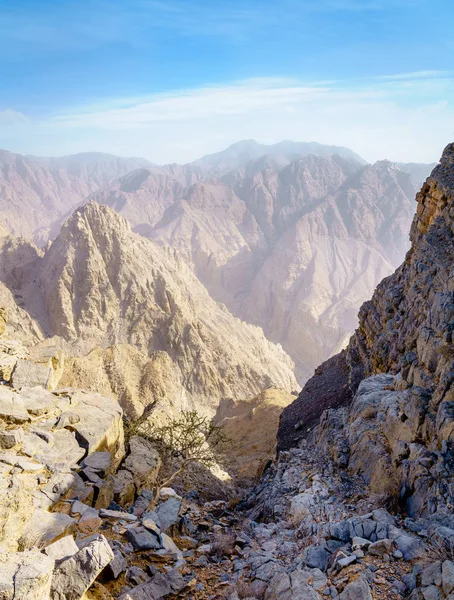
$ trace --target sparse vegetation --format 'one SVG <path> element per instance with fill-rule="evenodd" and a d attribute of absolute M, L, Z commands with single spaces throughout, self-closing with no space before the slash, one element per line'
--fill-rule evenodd
<path fill-rule="evenodd" d="M 139 435 L 150 441 L 154 445 L 161 456 L 162 464 L 155 490 L 155 501 L 159 496 L 160 490 L 171 485 L 176 478 L 184 473 L 191 464 L 197 463 L 209 468 L 213 467 L 216 463 L 216 454 L 224 452 L 228 441 L 222 427 L 214 425 L 208 417 L 200 415 L 196 410 L 182 411 L 180 415 L 169 419 L 165 424 L 155 424 L 150 416 L 150 411 L 145 411 L 143 416 L 133 424 L 128 424 L 128 439 L 133 435 Z"/>
<path fill-rule="evenodd" d="M 431 540 L 428 544 L 426 551 L 424 555 L 424 562 L 429 563 L 437 561 L 443 562 L 447 560 L 454 562 L 454 541 L 451 537 L 451 539 L 440 540 L 442 539 Z"/>

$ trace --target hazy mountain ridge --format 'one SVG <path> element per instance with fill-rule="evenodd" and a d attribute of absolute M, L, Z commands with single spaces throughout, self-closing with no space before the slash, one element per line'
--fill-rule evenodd
<path fill-rule="evenodd" d="M 148 161 L 141 159 L 129 159 L 98 153 L 86 153 L 58 158 L 44 158 L 24 156 L 0 150 L 0 201 L 1 221 L 10 233 L 26 237 L 42 245 L 57 233 L 62 219 L 69 214 L 91 194 L 111 181 L 142 166 L 151 165 Z"/>

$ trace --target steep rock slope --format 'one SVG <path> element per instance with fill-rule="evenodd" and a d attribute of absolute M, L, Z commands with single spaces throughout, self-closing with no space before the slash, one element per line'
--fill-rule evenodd
<path fill-rule="evenodd" d="M 14 235 L 27 237 L 40 244 L 45 244 L 54 233 L 53 226 L 58 224 L 61 218 L 72 210 L 92 193 L 112 180 L 134 170 L 148 162 L 141 159 L 126 159 L 100 154 L 85 154 L 54 159 L 28 157 L 0 150 L 0 207 L 3 226 Z"/>
<path fill-rule="evenodd" d="M 250 286 L 248 294 L 241 304 L 241 314 L 247 321 L 260 324 L 269 338 L 280 342 L 294 360 L 300 380 L 305 381 L 312 373 L 317 364 L 338 351 L 347 341 L 357 322 L 356 313 L 364 298 L 371 294 L 376 284 L 392 270 L 404 255 L 407 245 L 407 233 L 413 212 L 413 207 L 410 197 L 413 189 L 408 175 L 403 173 L 390 163 L 385 162 L 363 168 L 351 177 L 332 194 L 327 188 L 321 199 L 313 200 L 306 212 L 284 231 Z"/>
<path fill-rule="evenodd" d="M 224 306 L 216 304 L 191 271 L 172 249 L 163 248 L 132 232 L 126 220 L 107 207 L 92 202 L 77 210 L 63 228 L 59 236 L 42 256 L 35 250 L 34 260 L 24 261 L 23 272 L 17 266 L 2 278 L 13 287 L 12 274 L 14 270 L 16 294 L 22 293 L 25 307 L 35 314 L 46 335 L 61 337 L 73 351 L 82 355 L 97 347 L 105 348 L 118 344 L 131 344 L 148 357 L 157 351 L 166 352 L 177 366 L 184 391 L 180 402 L 213 412 L 222 398 L 244 399 L 255 395 L 272 384 L 290 390 L 296 387 L 291 362 L 282 349 L 268 342 L 260 329 L 246 324 L 231 315 Z M 31 268 L 34 277 L 26 276 Z"/>
<path fill-rule="evenodd" d="M 294 403 L 283 412 L 279 430 L 279 445 L 286 449 L 308 435 L 321 444 L 321 435 L 334 454 L 354 471 L 361 473 L 374 490 L 382 491 L 383 485 L 394 481 L 396 490 L 409 513 L 415 515 L 438 515 L 441 520 L 449 515 L 454 495 L 454 484 L 452 472 L 452 438 L 454 429 L 453 398 L 453 362 L 452 331 L 454 319 L 453 289 L 454 241 L 454 143 L 445 149 L 441 161 L 417 195 L 418 207 L 411 229 L 411 248 L 401 266 L 378 286 L 371 300 L 362 306 L 359 316 L 359 325 L 345 352 L 321 366 Z M 350 406 L 340 419 L 339 412 L 324 409 L 341 405 Z M 321 421 L 314 434 L 310 433 L 321 416 Z"/>

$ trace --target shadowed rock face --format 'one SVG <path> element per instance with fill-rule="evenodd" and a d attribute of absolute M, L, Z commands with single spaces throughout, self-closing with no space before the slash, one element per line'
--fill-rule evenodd
<path fill-rule="evenodd" d="M 417 196 L 417 212 L 411 228 L 411 247 L 404 262 L 395 273 L 380 283 L 371 299 L 360 308 L 358 329 L 352 337 L 346 352 L 324 363 L 305 387 L 296 401 L 283 412 L 278 435 L 280 448 L 292 447 L 309 434 L 308 430 L 327 409 L 352 403 L 343 434 L 350 448 L 349 466 L 360 472 L 369 473 L 365 479 L 373 483 L 377 470 L 381 469 L 381 479 L 395 477 L 400 480 L 401 498 L 410 512 L 420 514 L 443 512 L 452 500 L 454 492 L 449 464 L 454 433 L 454 352 L 452 342 L 452 331 L 454 327 L 454 143 L 445 148 L 440 164 L 435 168 Z M 374 452 L 366 452 L 358 440 L 365 436 Z M 390 376 L 386 382 L 367 379 L 384 372 Z M 316 440 L 326 423 L 326 417 L 311 439 Z"/>

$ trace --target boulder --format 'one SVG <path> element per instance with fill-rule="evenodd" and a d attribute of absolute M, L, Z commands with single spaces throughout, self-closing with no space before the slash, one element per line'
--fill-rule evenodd
<path fill-rule="evenodd" d="M 370 588 L 366 580 L 361 578 L 348 584 L 340 595 L 340 600 L 372 600 Z"/>
<path fill-rule="evenodd" d="M 77 553 L 79 549 L 72 535 L 68 535 L 51 544 L 44 549 L 43 552 L 45 554 L 55 561 L 56 566 L 57 565 L 71 557 Z"/>
<path fill-rule="evenodd" d="M 71 402 L 71 411 L 77 414 L 81 420 L 71 426 L 77 433 L 79 444 L 87 450 L 89 454 L 99 451 L 106 451 L 110 453 L 112 458 L 112 469 L 114 470 L 124 455 L 124 435 L 122 419 L 123 411 L 116 400 L 99 394 L 76 390 L 62 390 L 58 393 L 69 395 Z"/>
<path fill-rule="evenodd" d="M 73 518 L 63 513 L 51 513 L 40 508 L 36 508 L 32 517 L 27 524 L 19 541 L 20 547 L 25 549 L 37 546 L 43 547 L 48 545 L 71 532 L 75 522 Z"/>
<path fill-rule="evenodd" d="M 141 527 L 136 528 L 132 528 L 127 530 L 126 535 L 127 540 L 132 544 L 135 551 L 143 550 L 158 549 L 162 547 L 159 536 L 153 532 Z"/>
<path fill-rule="evenodd" d="M 0 596 L 1 600 L 49 600 L 54 563 L 52 558 L 38 552 L 30 551 L 25 552 L 0 554 Z"/>
<path fill-rule="evenodd" d="M 114 501 L 121 506 L 127 506 L 133 503 L 135 496 L 136 490 L 132 473 L 124 469 L 120 469 L 114 477 Z"/>
<path fill-rule="evenodd" d="M 313 545 L 306 548 L 304 554 L 304 560 L 306 564 L 309 568 L 317 568 L 321 570 L 321 571 L 325 571 L 327 563 L 329 557 L 329 553 L 325 549 L 320 546 Z"/>
<path fill-rule="evenodd" d="M 12 374 L 11 381 L 14 388 L 19 389 L 26 387 L 33 387 L 40 386 L 48 390 L 49 385 L 52 380 L 52 367 L 46 364 L 42 364 L 36 363 L 30 360 L 19 358 Z"/>
<path fill-rule="evenodd" d="M 165 532 L 170 528 L 177 523 L 179 514 L 181 507 L 181 500 L 175 497 L 171 497 L 159 505 L 156 511 L 157 519 L 157 523 L 160 529 Z"/>
<path fill-rule="evenodd" d="M 114 557 L 113 552 L 104 536 L 99 536 L 75 554 L 57 566 L 52 579 L 51 600 L 79 600 L 101 572 L 110 562 Z"/>
<path fill-rule="evenodd" d="M 32 475 L 22 473 L 9 476 L 0 476 L 0 550 L 13 551 L 18 549 L 18 542 L 27 524 L 32 517 L 34 510 L 33 497 L 33 493 L 36 489 L 36 477 Z"/>
<path fill-rule="evenodd" d="M 152 487 L 156 481 L 157 476 L 161 465 L 161 461 L 158 453 L 151 443 L 147 440 L 138 436 L 132 436 L 129 442 L 130 453 L 125 460 L 122 468 L 127 470 L 132 474 L 135 486 L 138 492 L 142 491 L 143 489 Z"/>
<path fill-rule="evenodd" d="M 443 591 L 445 595 L 449 595 L 454 589 L 454 564 L 451 560 L 447 560 L 443 562 L 442 569 L 442 585 Z"/>
<path fill-rule="evenodd" d="M 185 586 L 185 582 L 178 570 L 174 569 L 166 573 L 158 573 L 148 581 L 123 594 L 119 598 L 119 600 L 158 600 L 170 594 L 177 595 Z"/>
<path fill-rule="evenodd" d="M 24 438 L 24 432 L 22 428 L 16 428 L 18 429 L 6 430 L 0 430 L 0 449 L 10 449 L 19 444 L 23 442 Z"/>
<path fill-rule="evenodd" d="M 25 423 L 31 420 L 23 402 L 19 395 L 4 387 L 5 386 L 0 386 L 0 417 L 8 423 L 16 423 L 20 424 Z"/>

